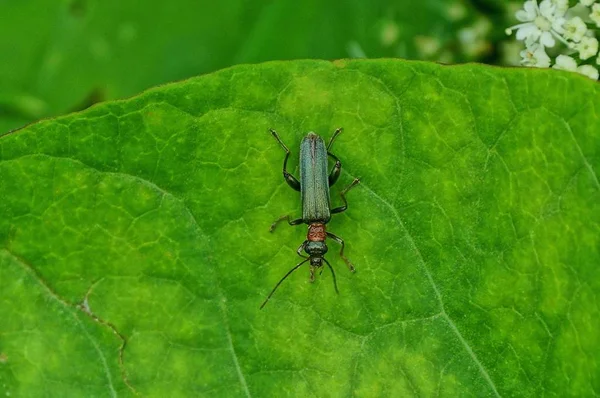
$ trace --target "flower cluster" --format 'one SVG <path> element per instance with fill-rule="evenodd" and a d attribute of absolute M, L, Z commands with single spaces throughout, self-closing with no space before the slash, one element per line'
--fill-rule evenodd
<path fill-rule="evenodd" d="M 552 66 L 553 68 L 578 72 L 595 80 L 599 78 L 598 65 L 600 65 L 599 44 L 596 34 L 596 29 L 600 27 L 600 0 L 580 0 L 575 6 L 570 7 L 569 0 L 543 0 L 538 4 L 538 0 L 529 0 L 524 3 L 523 9 L 516 12 L 516 17 L 521 23 L 506 29 L 506 33 L 510 35 L 516 29 L 516 39 L 525 42 L 526 48 L 520 53 L 523 65 L 543 68 Z M 563 54 L 558 55 L 553 61 L 547 53 L 547 49 L 554 47 L 558 44 L 563 46 Z"/>

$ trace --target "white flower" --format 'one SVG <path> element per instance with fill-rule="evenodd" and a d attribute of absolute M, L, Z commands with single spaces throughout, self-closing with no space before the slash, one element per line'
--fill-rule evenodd
<path fill-rule="evenodd" d="M 549 0 L 543 0 L 538 7 L 537 0 L 529 0 L 524 3 L 524 9 L 517 12 L 515 17 L 523 23 L 505 29 L 507 34 L 511 34 L 514 29 L 517 29 L 516 39 L 525 41 L 527 46 L 537 42 L 546 47 L 553 47 L 555 44 L 555 38 L 566 44 L 566 40 L 561 35 L 563 32 L 562 26 L 566 20 L 563 17 L 564 13 L 557 12 L 557 8 L 553 1 Z"/>
<path fill-rule="evenodd" d="M 564 55 L 560 55 L 556 58 L 555 65 L 553 65 L 553 69 L 572 71 L 576 71 L 577 69 L 577 63 L 574 58 Z"/>
<path fill-rule="evenodd" d="M 578 42 L 582 39 L 586 32 L 587 28 L 585 24 L 581 18 L 576 16 L 571 19 L 566 21 L 563 26 L 564 30 L 564 37 L 568 39 L 573 41 Z"/>
<path fill-rule="evenodd" d="M 589 15 L 589 16 L 593 22 L 595 22 L 597 27 L 600 27 L 600 4 L 594 4 L 592 7 L 592 11 Z"/>
<path fill-rule="evenodd" d="M 598 40 L 594 37 L 590 37 L 584 36 L 580 43 L 575 46 L 575 49 L 579 52 L 581 60 L 585 60 L 590 58 L 594 56 L 598 53 L 598 48 L 599 44 Z"/>
<path fill-rule="evenodd" d="M 568 0 L 552 0 L 552 3 L 555 7 L 555 15 L 562 16 L 564 16 L 567 11 L 569 7 L 569 3 Z"/>
<path fill-rule="evenodd" d="M 590 6 L 596 1 L 594 0 L 580 0 L 580 3 L 585 6 Z"/>
<path fill-rule="evenodd" d="M 598 70 L 593 66 L 591 65 L 582 65 L 577 68 L 577 72 L 590 78 L 594 80 L 598 80 L 599 74 Z"/>
<path fill-rule="evenodd" d="M 545 68 L 550 66 L 550 57 L 547 55 L 543 46 L 535 42 L 524 50 L 520 52 L 520 56 L 522 57 L 521 64 L 525 66 Z"/>

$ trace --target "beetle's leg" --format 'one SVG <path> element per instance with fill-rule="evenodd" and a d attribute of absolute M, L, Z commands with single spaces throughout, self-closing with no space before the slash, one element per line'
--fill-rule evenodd
<path fill-rule="evenodd" d="M 332 157 L 335 162 L 335 164 L 329 176 L 328 182 L 330 186 L 334 185 L 340 175 L 341 171 L 341 163 L 339 159 L 335 155 L 330 152 L 330 149 L 333 143 L 336 138 L 343 130 L 343 128 L 337 128 L 330 139 L 327 147 L 327 151 L 328 155 Z"/>
<path fill-rule="evenodd" d="M 330 174 L 328 179 L 328 183 L 330 187 L 335 184 L 339 177 L 341 172 L 341 165 L 342 167 L 340 160 L 335 155 L 328 151 L 328 155 L 333 158 L 335 162 L 334 166 Z"/>
<path fill-rule="evenodd" d="M 342 245 L 341 246 L 340 255 L 348 267 L 351 272 L 355 272 L 355 269 L 353 265 L 344 254 L 345 243 L 344 242 L 341 238 L 330 232 L 327 232 L 327 236 L 328 236 L 332 239 Z"/>
<path fill-rule="evenodd" d="M 271 129 L 270 130 L 271 133 L 286 153 L 284 160 L 283 167 L 283 175 L 285 180 L 290 187 L 297 191 L 301 191 L 300 183 L 292 174 L 287 171 L 287 162 L 290 155 L 290 152 L 287 146 L 283 142 L 280 138 L 275 130 Z"/>
<path fill-rule="evenodd" d="M 309 279 L 310 283 L 314 283 L 315 279 L 315 268 L 312 264 L 310 267 L 310 277 Z"/>
<path fill-rule="evenodd" d="M 308 257 L 302 254 L 302 250 L 304 250 L 306 243 L 307 245 L 308 240 L 306 240 L 298 247 L 297 252 L 298 255 L 303 258 L 307 258 Z"/>
<path fill-rule="evenodd" d="M 290 221 L 291 217 L 290 215 L 284 215 L 286 216 L 282 216 L 275 221 L 271 226 L 270 228 L 270 232 L 273 232 L 277 226 L 281 221 L 285 220 L 287 221 L 289 225 L 293 226 L 295 225 L 299 225 L 303 223 L 303 219 L 302 218 L 291 220 Z"/>
<path fill-rule="evenodd" d="M 346 193 L 360 182 L 359 178 L 355 178 L 352 183 L 343 190 L 340 194 L 342 200 L 344 204 L 343 206 L 338 207 L 331 210 L 330 213 L 333 214 L 344 212 L 347 208 L 348 206 L 347 201 L 345 197 Z"/>
<path fill-rule="evenodd" d="M 328 153 L 334 141 L 337 137 L 343 130 L 343 128 L 339 127 L 341 128 L 336 129 L 331 138 L 330 139 L 327 148 Z"/>

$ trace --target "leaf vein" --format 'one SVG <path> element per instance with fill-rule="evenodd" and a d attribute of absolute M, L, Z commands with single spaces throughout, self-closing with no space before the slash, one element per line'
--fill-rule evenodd
<path fill-rule="evenodd" d="M 486 380 L 495 396 L 500 397 L 500 395 L 494 383 L 489 374 L 473 350 L 470 345 L 462 335 L 458 328 L 445 309 L 442 296 L 440 291 L 424 261 L 423 257 L 414 240 L 408 231 L 395 208 L 389 202 L 372 190 L 364 183 L 361 185 L 374 197 L 380 201 L 391 210 L 399 225 L 405 232 L 409 242 L 414 249 L 420 261 L 421 266 L 434 291 L 435 295 L 440 307 L 443 318 L 445 318 L 450 328 L 463 346 L 473 361 L 476 365 L 482 376 Z"/>

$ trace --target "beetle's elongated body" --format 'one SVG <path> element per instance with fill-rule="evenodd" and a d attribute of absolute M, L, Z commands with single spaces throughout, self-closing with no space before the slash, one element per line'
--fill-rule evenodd
<path fill-rule="evenodd" d="M 290 155 L 290 151 L 274 130 L 270 130 L 272 134 L 286 153 L 283 165 L 283 176 L 290 187 L 301 192 L 302 202 L 302 218 L 291 220 L 289 215 L 281 217 L 270 227 L 272 232 L 280 221 L 287 220 L 290 225 L 308 224 L 307 239 L 298 247 L 297 254 L 305 259 L 291 269 L 277 284 L 263 303 L 261 307 L 262 309 L 282 282 L 293 272 L 306 262 L 310 261 L 310 282 L 314 281 L 314 273 L 317 268 L 321 268 L 325 262 L 332 272 L 335 290 L 338 291 L 334 270 L 324 256 L 328 249 L 325 241 L 327 236 L 341 244 L 340 255 L 349 267 L 350 271 L 354 272 L 354 267 L 344 254 L 344 241 L 336 235 L 326 231 L 326 225 L 330 220 L 332 214 L 340 213 L 348 209 L 345 194 L 360 181 L 356 179 L 340 193 L 344 205 L 331 210 L 330 197 L 330 187 L 337 181 L 341 172 L 341 161 L 329 151 L 335 139 L 342 129 L 336 129 L 326 148 L 324 141 L 317 134 L 310 132 L 302 141 L 300 147 L 300 182 L 287 171 L 287 162 Z M 328 160 L 330 156 L 335 162 L 333 169 L 328 174 Z M 302 255 L 303 250 L 308 256 Z"/>
<path fill-rule="evenodd" d="M 303 212 L 303 222 L 309 224 L 316 222 L 326 223 L 331 219 L 330 208 L 330 193 L 328 179 L 328 159 L 327 152 L 324 141 L 317 135 L 311 132 L 302 141 L 300 147 L 300 182 Z"/>

